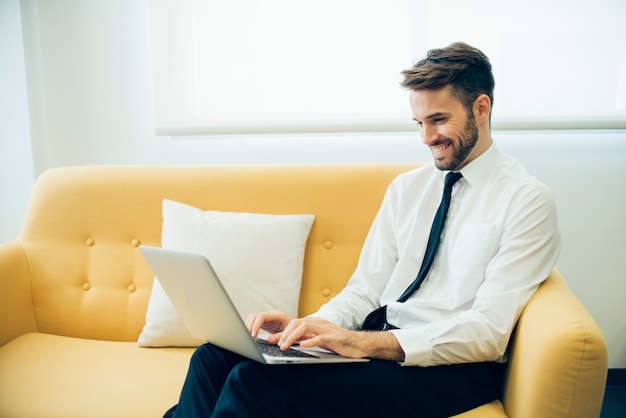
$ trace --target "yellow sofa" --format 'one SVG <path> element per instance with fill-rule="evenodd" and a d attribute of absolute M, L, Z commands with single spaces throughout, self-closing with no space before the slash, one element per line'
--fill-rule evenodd
<path fill-rule="evenodd" d="M 205 209 L 283 214 L 310 213 L 317 215 L 307 243 L 299 313 L 308 314 L 340 290 L 355 266 L 364 237 L 382 199 L 385 188 L 396 175 L 413 167 L 405 165 L 335 165 L 327 166 L 188 167 L 154 166 L 80 167 L 53 169 L 41 175 L 34 188 L 22 232 L 17 239 L 0 245 L 0 417 L 158 417 L 177 400 L 192 348 L 139 348 L 136 342 L 143 325 L 154 276 L 138 250 L 140 244 L 160 246 L 162 199 L 167 198 Z M 516 329 L 503 399 L 460 415 L 466 418 L 514 417 L 519 418 L 598 417 L 600 412 L 607 369 L 607 352 L 602 332 L 555 270 L 526 307 Z"/>

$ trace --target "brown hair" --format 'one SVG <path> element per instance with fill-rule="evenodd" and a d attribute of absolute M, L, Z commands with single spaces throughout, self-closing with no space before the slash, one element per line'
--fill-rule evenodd
<path fill-rule="evenodd" d="M 451 86 L 451 92 L 465 107 L 469 113 L 477 97 L 482 94 L 486 94 L 490 99 L 493 107 L 493 92 L 495 83 L 490 62 L 486 55 L 477 49 L 461 42 L 456 42 L 444 48 L 430 50 L 425 58 L 417 62 L 412 68 L 402 71 L 404 78 L 400 85 L 410 90 L 426 89 L 436 90 L 447 86 Z"/>

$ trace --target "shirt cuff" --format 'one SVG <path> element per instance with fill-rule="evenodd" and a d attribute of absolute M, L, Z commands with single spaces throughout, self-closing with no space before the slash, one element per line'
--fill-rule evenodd
<path fill-rule="evenodd" d="M 391 331 L 396 338 L 404 352 L 406 358 L 400 364 L 404 366 L 430 366 L 432 359 L 432 348 L 430 340 L 425 330 L 426 329 L 415 328 L 411 329 L 399 329 Z"/>

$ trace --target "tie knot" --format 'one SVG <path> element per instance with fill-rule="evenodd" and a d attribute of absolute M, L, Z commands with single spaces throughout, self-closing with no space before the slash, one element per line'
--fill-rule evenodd
<path fill-rule="evenodd" d="M 464 176 L 459 172 L 450 172 L 446 175 L 445 182 L 445 188 L 452 188 L 453 185 Z"/>

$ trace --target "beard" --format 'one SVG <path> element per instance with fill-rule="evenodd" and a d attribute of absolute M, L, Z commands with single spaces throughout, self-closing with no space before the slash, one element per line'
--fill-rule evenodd
<path fill-rule="evenodd" d="M 455 170 L 464 164 L 464 163 L 474 148 L 479 139 L 478 128 L 474 119 L 474 115 L 470 112 L 468 112 L 468 118 L 463 131 L 462 135 L 459 139 L 458 144 L 454 146 L 455 150 L 453 154 L 452 159 L 448 161 L 435 159 L 435 165 L 438 169 L 443 171 L 450 170 Z M 454 141 L 448 138 L 448 140 L 454 144 Z"/>

